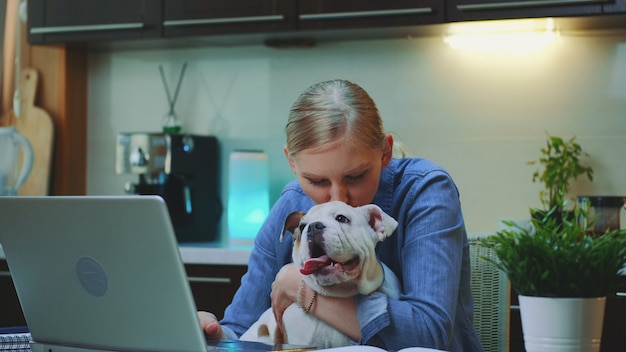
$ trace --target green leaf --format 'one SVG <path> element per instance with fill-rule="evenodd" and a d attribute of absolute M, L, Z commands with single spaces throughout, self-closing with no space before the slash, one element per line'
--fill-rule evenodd
<path fill-rule="evenodd" d="M 530 230 L 511 221 L 503 222 L 507 227 L 486 238 L 478 239 L 479 245 L 492 249 L 497 259 L 482 257 L 507 275 L 513 288 L 521 295 L 553 297 L 598 297 L 607 296 L 616 282 L 619 270 L 626 265 L 626 229 L 613 230 L 600 234 L 593 233 L 593 226 L 584 226 L 577 219 L 588 218 L 588 214 L 579 207 L 575 207 L 569 216 L 560 214 L 560 218 L 566 220 L 559 222 L 558 210 L 554 207 L 545 212 L 531 208 L 533 228 Z"/>

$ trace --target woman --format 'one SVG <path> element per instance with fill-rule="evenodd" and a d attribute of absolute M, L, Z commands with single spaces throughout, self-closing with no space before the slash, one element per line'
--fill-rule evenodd
<path fill-rule="evenodd" d="M 286 308 L 297 299 L 312 304 L 310 313 L 346 334 L 357 344 L 374 345 L 391 351 L 410 346 L 420 346 L 453 351 L 483 351 L 472 324 L 472 305 L 468 243 L 457 189 L 450 176 L 444 169 L 424 159 L 392 159 L 394 144 L 392 135 L 385 132 L 376 105 L 366 91 L 354 83 L 343 80 L 333 80 L 312 85 L 294 103 L 286 126 L 287 142 L 283 150 L 297 180 L 286 186 L 256 238 L 249 262 L 249 270 L 220 324 L 211 313 L 199 312 L 201 324 L 207 336 L 237 338 L 271 305 L 278 320 Z M 379 293 L 351 298 L 314 297 L 310 287 L 299 293 L 300 277 L 291 261 L 292 240 L 278 241 L 284 221 L 292 211 L 307 211 L 312 205 L 338 199 L 354 206 L 375 203 L 400 223 L 396 232 L 378 246 L 378 257 L 395 272 L 403 286 L 400 299 L 396 300 Z"/>

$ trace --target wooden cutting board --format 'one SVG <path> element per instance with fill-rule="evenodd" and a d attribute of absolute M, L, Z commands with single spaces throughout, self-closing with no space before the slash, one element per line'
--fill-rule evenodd
<path fill-rule="evenodd" d="M 38 81 L 38 72 L 34 69 L 30 68 L 26 68 L 21 71 L 20 84 L 20 90 L 22 105 L 20 116 L 16 117 L 13 110 L 10 111 L 11 117 L 16 128 L 19 132 L 29 140 L 32 145 L 34 154 L 32 171 L 24 184 L 22 184 L 18 190 L 19 196 L 41 196 L 48 195 L 49 189 L 50 171 L 53 147 L 54 131 L 53 121 L 46 111 L 34 105 Z"/>

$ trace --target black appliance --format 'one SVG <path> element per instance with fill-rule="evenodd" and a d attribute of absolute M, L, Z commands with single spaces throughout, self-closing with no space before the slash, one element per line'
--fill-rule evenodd
<path fill-rule="evenodd" d="M 119 133 L 117 137 L 116 174 L 138 174 L 138 183 L 128 182 L 125 188 L 128 193 L 143 195 L 158 195 L 165 199 L 178 242 L 212 242 L 218 239 L 220 218 L 222 213 L 222 206 L 219 195 L 219 164 L 217 139 L 213 136 L 206 136 L 186 134 L 171 134 L 133 132 L 129 133 Z"/>

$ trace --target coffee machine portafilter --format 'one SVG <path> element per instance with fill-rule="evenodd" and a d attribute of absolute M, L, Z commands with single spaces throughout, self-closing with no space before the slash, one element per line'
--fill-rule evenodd
<path fill-rule="evenodd" d="M 213 242 L 218 240 L 219 224 L 222 212 L 222 206 L 219 196 L 219 167 L 217 139 L 213 136 L 205 136 L 185 134 L 174 134 L 132 132 L 118 134 L 116 148 L 116 174 L 138 174 L 138 183 L 129 182 L 124 186 L 127 193 L 142 195 L 160 195 L 166 202 L 178 242 Z"/>

